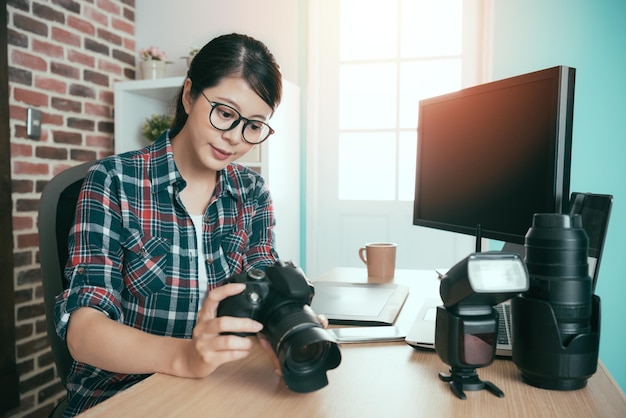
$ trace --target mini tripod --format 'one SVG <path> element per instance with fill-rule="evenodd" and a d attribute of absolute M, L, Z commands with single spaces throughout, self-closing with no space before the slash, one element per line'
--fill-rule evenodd
<path fill-rule="evenodd" d="M 474 369 L 466 368 L 457 368 L 451 367 L 449 375 L 443 373 L 439 373 L 439 377 L 442 381 L 450 383 L 450 387 L 453 393 L 460 399 L 465 400 L 466 396 L 463 390 L 474 391 L 486 389 L 495 395 L 501 398 L 504 397 L 504 393 L 494 384 L 488 381 L 482 381 Z"/>

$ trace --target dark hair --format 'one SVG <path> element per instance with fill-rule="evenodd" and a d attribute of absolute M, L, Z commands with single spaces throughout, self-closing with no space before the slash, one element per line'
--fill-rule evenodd
<path fill-rule="evenodd" d="M 235 76 L 242 76 L 254 91 L 275 111 L 280 102 L 282 94 L 282 75 L 273 55 L 263 43 L 247 35 L 233 33 L 215 38 L 206 44 L 195 56 L 191 62 L 187 76 L 192 81 L 191 96 L 195 100 L 204 89 L 216 86 L 226 77 Z M 183 127 L 188 117 L 182 103 L 183 88 L 181 88 L 176 97 L 175 113 L 170 132 L 170 138 L 176 136 Z"/>

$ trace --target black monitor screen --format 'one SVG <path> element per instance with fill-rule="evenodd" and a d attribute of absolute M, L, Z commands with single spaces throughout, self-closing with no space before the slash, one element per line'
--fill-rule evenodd
<path fill-rule="evenodd" d="M 575 69 L 561 66 L 476 86 L 453 93 L 420 101 L 414 211 L 414 224 L 474 235 L 480 225 L 482 236 L 522 245 L 534 213 L 552 213 L 565 211 L 569 194 L 570 161 Z"/>

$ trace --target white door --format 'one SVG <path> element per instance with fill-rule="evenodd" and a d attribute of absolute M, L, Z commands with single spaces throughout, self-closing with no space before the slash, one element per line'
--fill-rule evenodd
<path fill-rule="evenodd" d="M 419 100 L 475 84 L 485 77 L 481 72 L 481 40 L 485 33 L 483 1 L 451 0 L 444 1 L 412 0 L 373 1 L 368 0 L 322 0 L 309 3 L 310 34 L 307 97 L 307 188 L 306 193 L 307 245 L 305 269 L 309 277 L 314 278 L 337 266 L 363 266 L 356 252 L 365 242 L 390 241 L 398 243 L 397 268 L 447 268 L 472 252 L 475 244 L 472 237 L 412 225 L 414 181 L 417 135 L 417 113 Z"/>

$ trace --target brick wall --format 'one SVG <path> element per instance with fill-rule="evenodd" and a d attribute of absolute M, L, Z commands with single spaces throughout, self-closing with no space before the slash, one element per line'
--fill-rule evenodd
<path fill-rule="evenodd" d="M 21 407 L 4 416 L 45 417 L 64 392 L 55 370 L 46 332 L 40 269 L 38 262 L 37 212 L 41 190 L 52 176 L 69 167 L 84 161 L 105 157 L 113 152 L 113 85 L 115 81 L 135 79 L 135 0 L 7 0 L 11 162 L 14 240 L 14 273 L 16 333 L 16 354 L 20 379 Z M 42 133 L 40 139 L 27 138 L 25 120 L 29 106 L 42 111 Z"/>

